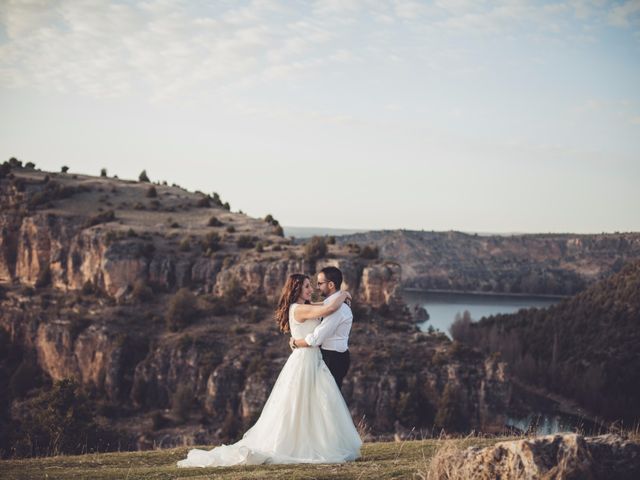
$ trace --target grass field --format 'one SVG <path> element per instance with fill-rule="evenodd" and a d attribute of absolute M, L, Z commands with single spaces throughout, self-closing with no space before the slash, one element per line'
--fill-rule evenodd
<path fill-rule="evenodd" d="M 60 479 L 71 480 L 90 479 L 94 480 L 115 479 L 210 479 L 214 478 L 245 479 L 271 478 L 276 479 L 340 479 L 344 478 L 361 479 L 373 478 L 377 479 L 426 478 L 430 460 L 438 449 L 452 443 L 461 448 L 474 445 L 486 446 L 506 439 L 469 437 L 464 439 L 446 440 L 433 439 L 417 441 L 377 443 L 368 443 L 363 446 L 361 458 L 356 462 L 337 465 L 273 465 L 238 467 L 178 469 L 175 462 L 185 457 L 189 447 L 139 452 L 89 454 L 78 456 L 64 456 L 19 460 L 0 461 L 0 479 Z"/>

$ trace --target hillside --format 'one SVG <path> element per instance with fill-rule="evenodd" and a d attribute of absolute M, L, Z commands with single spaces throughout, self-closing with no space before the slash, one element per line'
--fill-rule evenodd
<path fill-rule="evenodd" d="M 514 373 L 525 382 L 539 385 L 574 399 L 588 409 L 610 420 L 623 420 L 626 425 L 633 425 L 640 421 L 640 262 L 632 262 L 619 272 L 601 281 L 579 294 L 545 310 L 524 310 L 512 315 L 497 315 L 473 324 L 454 324 L 454 337 L 471 345 L 482 348 L 485 352 L 501 352 L 501 358 L 510 364 Z"/>
<path fill-rule="evenodd" d="M 506 293 L 550 294 L 570 295 L 581 291 L 587 286 L 620 270 L 626 262 L 640 259 L 640 233 L 621 233 L 584 235 L 570 234 L 536 234 L 507 236 L 467 234 L 459 232 L 437 232 L 400 230 L 376 231 L 338 237 L 336 242 L 357 251 L 362 244 L 378 247 L 380 257 L 401 264 L 403 269 L 402 286 L 430 290 L 455 290 Z"/>
<path fill-rule="evenodd" d="M 397 297 L 403 267 L 383 259 L 366 258 L 341 245 L 319 241 L 295 244 L 280 236 L 280 225 L 274 218 L 255 219 L 234 211 L 215 194 L 193 193 L 174 185 L 41 171 L 16 161 L 3 163 L 0 175 L 0 377 L 2 454 L 21 456 L 79 452 L 92 437 L 91 449 L 142 449 L 199 443 L 213 444 L 235 440 L 256 418 L 289 352 L 286 338 L 277 331 L 273 317 L 274 303 L 289 272 L 313 273 L 326 264 L 339 266 L 345 274 L 346 286 L 355 296 L 352 342 L 352 368 L 342 388 L 353 417 L 368 439 L 402 436 L 413 429 L 426 435 L 435 429 L 502 431 L 512 389 L 504 363 L 452 343 L 443 335 L 417 332 L 412 316 Z"/>

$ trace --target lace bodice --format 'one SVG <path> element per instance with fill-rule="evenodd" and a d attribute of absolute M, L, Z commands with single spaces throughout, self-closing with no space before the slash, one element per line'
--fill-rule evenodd
<path fill-rule="evenodd" d="M 298 305 L 299 304 L 295 303 L 290 306 L 289 315 L 289 323 L 292 337 L 298 339 L 303 338 L 307 335 L 313 332 L 316 326 L 320 325 L 320 319 L 309 319 L 301 323 L 294 320 L 293 312 Z"/>

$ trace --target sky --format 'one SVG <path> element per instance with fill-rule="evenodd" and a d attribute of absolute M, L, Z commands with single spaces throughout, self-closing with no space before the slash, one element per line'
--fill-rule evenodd
<path fill-rule="evenodd" d="M 98 175 L 101 168 L 120 178 L 135 179 L 144 168 L 153 182 L 165 180 L 191 190 L 219 193 L 233 208 L 258 218 L 271 213 L 282 225 L 369 229 L 412 229 L 507 233 L 640 231 L 640 0 L 611 2 L 578 0 L 562 2 L 455 0 L 196 1 L 152 0 L 136 2 L 99 0 L 1 1 L 0 13 L 0 162 L 13 156 L 52 172 L 67 164 L 71 172 Z"/>

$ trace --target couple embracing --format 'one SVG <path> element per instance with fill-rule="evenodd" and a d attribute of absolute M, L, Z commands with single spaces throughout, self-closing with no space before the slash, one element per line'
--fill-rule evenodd
<path fill-rule="evenodd" d="M 343 379 L 349 367 L 348 339 L 353 318 L 349 304 L 352 295 L 340 290 L 343 275 L 336 267 L 325 267 L 317 276 L 318 289 L 325 298 L 323 303 L 311 304 L 312 289 L 310 278 L 302 274 L 293 274 L 289 276 L 282 292 L 275 315 L 280 331 L 291 335 L 290 342 L 292 352 L 282 369 L 257 421 L 244 435 L 242 439 L 233 445 L 222 445 L 211 450 L 191 449 L 186 459 L 178 462 L 179 467 L 196 467 L 246 465 L 269 463 L 339 463 L 354 460 L 359 457 L 362 443 L 340 390 Z"/>

